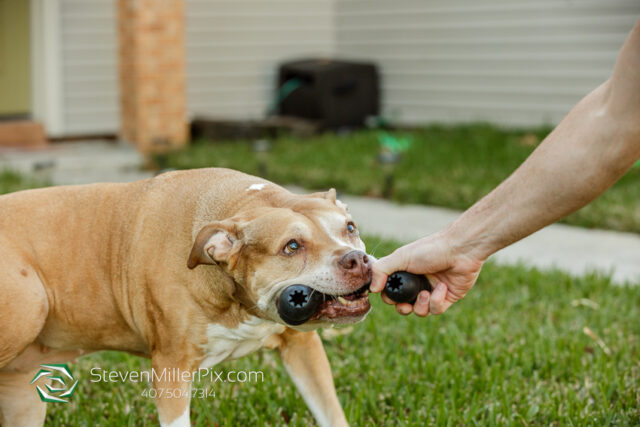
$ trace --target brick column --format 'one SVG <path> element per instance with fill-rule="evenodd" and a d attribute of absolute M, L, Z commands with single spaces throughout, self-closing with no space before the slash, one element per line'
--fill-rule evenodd
<path fill-rule="evenodd" d="M 184 2 L 180 0 L 118 0 L 119 63 L 120 100 L 122 125 L 121 134 L 122 138 L 135 144 L 139 150 L 146 153 L 166 151 L 184 144 L 188 141 L 188 127 L 186 113 L 185 67 L 184 16 Z"/>

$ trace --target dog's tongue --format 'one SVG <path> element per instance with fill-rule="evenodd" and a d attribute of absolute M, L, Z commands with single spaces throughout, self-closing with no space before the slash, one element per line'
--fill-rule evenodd
<path fill-rule="evenodd" d="M 370 308 L 370 304 L 368 296 L 364 295 L 356 299 L 348 300 L 342 297 L 337 297 L 337 299 L 329 299 L 322 303 L 311 319 L 312 320 L 320 318 L 327 318 L 329 319 L 347 317 L 356 317 L 367 313 Z"/>

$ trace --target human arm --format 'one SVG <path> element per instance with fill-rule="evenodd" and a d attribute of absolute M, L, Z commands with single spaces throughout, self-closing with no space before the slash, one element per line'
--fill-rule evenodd
<path fill-rule="evenodd" d="M 640 21 L 632 31 L 621 50 L 612 77 L 581 100 L 517 170 L 494 190 L 466 211 L 444 230 L 400 248 L 388 257 L 384 257 L 374 264 L 371 290 L 378 293 L 382 290 L 388 274 L 399 270 L 428 275 L 434 287 L 433 293 L 422 292 L 413 307 L 409 304 L 397 304 L 396 309 L 404 315 L 413 311 L 420 316 L 442 313 L 454 302 L 463 297 L 474 284 L 485 260 L 492 254 L 582 207 L 597 197 L 621 177 L 640 156 Z"/>

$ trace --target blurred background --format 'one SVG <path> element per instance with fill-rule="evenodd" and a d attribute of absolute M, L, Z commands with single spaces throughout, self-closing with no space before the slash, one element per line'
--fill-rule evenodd
<path fill-rule="evenodd" d="M 370 253 L 379 258 L 407 242 L 441 229 L 518 167 L 576 102 L 610 76 L 621 44 L 640 17 L 640 0 L 0 0 L 0 194 L 49 185 L 136 180 L 167 170 L 215 166 L 228 167 L 264 177 L 298 192 L 336 187 L 359 226 Z M 442 316 L 405 319 L 372 295 L 374 309 L 365 323 L 348 329 L 321 331 L 347 418 L 355 425 L 640 425 L 640 371 L 640 307 L 640 167 L 635 167 L 596 201 L 565 219 L 494 255 L 471 293 Z M 214 384 L 216 399 L 194 399 L 191 416 L 196 425 L 310 425 L 312 417 L 272 353 L 264 352 L 224 365 L 221 369 L 267 369 L 265 384 Z M 141 397 L 145 383 L 120 388 L 82 381 L 70 405 L 49 405 L 48 423 L 58 425 L 157 425 L 153 401 Z M 126 370 L 149 367 L 145 359 L 109 351 L 81 358 L 74 371 L 85 375 L 94 365 Z"/>
<path fill-rule="evenodd" d="M 621 45 L 640 15 L 639 0 L 490 0 L 482 1 L 460 0 L 230 0 L 0 0 L 0 167 L 31 176 L 43 183 L 68 184 L 101 181 L 131 181 L 165 169 L 224 166 L 310 189 L 335 187 L 341 192 L 458 209 L 469 207 L 515 169 L 580 98 L 609 78 Z M 640 232 L 640 168 L 636 168 L 608 193 L 566 221 L 581 226 Z M 6 192 L 22 185 L 5 184 Z"/>
<path fill-rule="evenodd" d="M 375 65 L 380 80 L 379 115 L 394 125 L 417 125 L 436 123 L 486 122 L 510 126 L 555 125 L 578 100 L 610 75 L 618 50 L 640 13 L 638 0 L 489 0 L 485 1 L 403 0 L 233 0 L 0 0 L 0 112 L 4 119 L 29 119 L 43 126 L 42 134 L 50 140 L 71 137 L 120 136 L 148 151 L 164 144 L 181 145 L 190 139 L 183 125 L 197 118 L 238 121 L 263 120 L 282 94 L 278 72 L 283 62 L 304 59 L 363 61 Z M 0 142 L 12 139 L 7 130 L 0 128 Z"/>

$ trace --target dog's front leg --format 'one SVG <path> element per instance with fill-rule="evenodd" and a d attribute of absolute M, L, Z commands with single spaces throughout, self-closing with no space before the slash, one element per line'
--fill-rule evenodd
<path fill-rule="evenodd" d="M 302 396 L 319 424 L 323 426 L 344 426 L 348 425 L 337 396 L 329 363 L 321 341 L 316 331 L 308 332 L 300 332 L 288 329 L 280 336 L 282 339 L 279 346 L 279 351 L 284 364 Z"/>
<path fill-rule="evenodd" d="M 152 368 L 153 392 L 161 426 L 182 427 L 190 427 L 190 404 L 191 382 L 190 374 L 193 372 L 190 366 L 178 362 L 171 357 L 167 357 L 163 355 L 155 354 L 152 358 Z"/>

